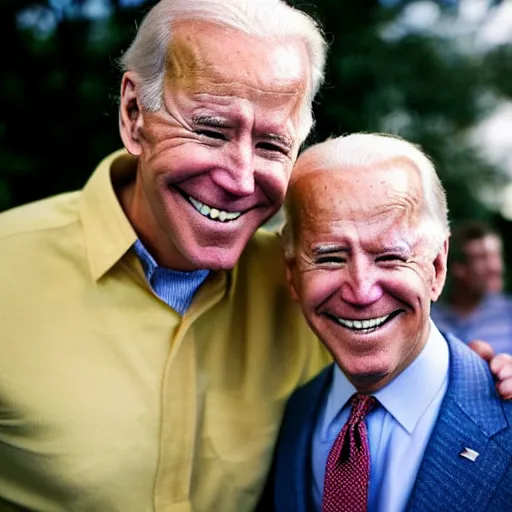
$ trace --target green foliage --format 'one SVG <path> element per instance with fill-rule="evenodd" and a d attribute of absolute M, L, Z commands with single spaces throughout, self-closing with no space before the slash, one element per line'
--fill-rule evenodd
<path fill-rule="evenodd" d="M 504 172 L 485 161 L 469 141 L 467 133 L 487 112 L 486 103 L 480 100 L 484 92 L 495 87 L 499 66 L 476 56 L 461 52 L 456 42 L 431 35 L 411 33 L 395 39 L 382 37 L 386 27 L 400 15 L 407 2 L 403 2 L 394 9 L 384 8 L 379 2 L 367 0 L 357 5 L 347 0 L 327 0 L 318 4 L 316 11 L 331 41 L 327 81 L 316 110 L 317 127 L 314 140 L 321 140 L 328 136 L 357 131 L 384 131 L 398 134 L 420 145 L 432 158 L 447 190 L 452 218 L 478 217 L 485 218 L 491 214 L 476 193 L 482 188 L 496 187 L 505 182 Z"/>
<path fill-rule="evenodd" d="M 121 145 L 117 129 L 117 114 L 116 97 L 120 75 L 114 63 L 133 36 L 133 19 L 141 15 L 119 9 L 119 15 L 104 19 L 91 19 L 80 15 L 83 2 L 69 0 L 69 15 L 65 15 L 50 6 L 58 3 L 19 1 L 0 4 L 0 28 L 13 50 L 3 52 L 2 79 L 0 83 L 0 210 L 46 196 L 81 187 L 101 158 Z M 43 23 L 44 31 L 38 26 L 38 20 L 54 19 L 55 25 Z M 32 24 L 27 27 L 23 22 L 26 12 L 31 13 Z"/>
<path fill-rule="evenodd" d="M 318 0 L 316 6 L 292 1 L 321 21 L 330 42 L 330 50 L 326 83 L 315 105 L 316 129 L 309 142 L 352 131 L 388 131 L 400 134 L 421 145 L 432 157 L 446 186 L 453 217 L 489 217 L 490 213 L 474 192 L 504 182 L 503 172 L 486 162 L 468 142 L 467 131 L 486 114 L 486 102 L 481 101 L 485 91 L 511 96 L 511 47 L 504 46 L 482 57 L 460 52 L 453 41 L 425 34 L 412 33 L 399 38 L 383 38 L 383 30 L 399 17 L 409 1 L 398 2 L 392 9 L 375 0 Z M 3 51 L 0 91 L 0 210 L 45 196 L 81 187 L 99 160 L 120 145 L 116 100 L 120 75 L 115 62 L 135 33 L 136 22 L 152 2 L 144 2 L 136 9 L 121 8 L 119 0 L 103 0 L 108 16 L 86 17 L 86 0 L 4 0 L 0 5 L 0 28 L 12 51 Z"/>

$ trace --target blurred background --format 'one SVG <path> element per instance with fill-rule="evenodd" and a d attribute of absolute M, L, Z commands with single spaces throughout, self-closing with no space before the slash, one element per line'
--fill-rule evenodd
<path fill-rule="evenodd" d="M 309 142 L 352 131 L 383 131 L 397 133 L 421 145 L 434 160 L 446 188 L 452 220 L 483 219 L 495 226 L 503 235 L 509 268 L 512 268 L 512 30 L 512 2 L 491 0 L 400 1 L 392 0 L 316 0 L 312 3 L 289 1 L 319 19 L 325 30 L 330 47 L 326 84 L 315 105 L 316 129 Z M 0 211 L 46 196 L 82 187 L 99 160 L 121 145 L 117 127 L 117 98 L 120 75 L 116 62 L 133 37 L 138 22 L 154 0 L 0 0 L 0 28 L 3 44 L 0 89 Z"/>

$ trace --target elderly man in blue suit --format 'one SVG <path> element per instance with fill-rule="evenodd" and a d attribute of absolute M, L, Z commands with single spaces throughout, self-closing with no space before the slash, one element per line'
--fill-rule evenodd
<path fill-rule="evenodd" d="M 459 341 L 440 333 L 430 319 L 430 303 L 438 298 L 445 281 L 449 231 L 445 193 L 431 162 L 416 146 L 396 137 L 373 134 L 357 134 L 326 141 L 307 150 L 299 159 L 294 170 L 287 205 L 287 225 L 283 233 L 288 283 L 293 297 L 298 301 L 308 322 L 335 359 L 335 363 L 293 395 L 286 410 L 275 459 L 273 479 L 273 500 L 277 512 L 321 511 L 328 512 L 472 511 L 512 511 L 512 403 L 500 400 L 487 364 Z"/>

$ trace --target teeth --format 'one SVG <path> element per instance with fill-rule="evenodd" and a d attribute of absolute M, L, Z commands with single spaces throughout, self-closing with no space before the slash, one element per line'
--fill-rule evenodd
<path fill-rule="evenodd" d="M 201 209 L 202 203 L 201 203 L 195 199 L 189 196 L 189 199 L 190 201 L 195 207 L 198 211 Z"/>
<path fill-rule="evenodd" d="M 206 217 L 214 220 L 218 220 L 224 222 L 237 219 L 241 214 L 241 212 L 229 212 L 210 207 L 207 205 L 202 203 L 196 199 L 190 196 L 187 197 L 191 203 L 199 213 Z"/>
<path fill-rule="evenodd" d="M 363 320 L 352 320 L 344 319 L 339 317 L 335 317 L 338 323 L 350 329 L 355 330 L 364 331 L 373 330 L 381 326 L 391 315 L 386 315 L 378 318 Z"/>

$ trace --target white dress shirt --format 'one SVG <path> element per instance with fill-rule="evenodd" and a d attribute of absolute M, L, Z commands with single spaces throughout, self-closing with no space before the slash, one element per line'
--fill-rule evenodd
<path fill-rule="evenodd" d="M 424 348 L 414 361 L 396 378 L 374 394 L 380 403 L 366 418 L 371 459 L 368 512 L 403 512 L 408 502 L 425 449 L 437 418 L 441 403 L 447 389 L 449 364 L 449 351 L 447 343 L 434 324 L 430 322 L 430 334 Z M 321 510 L 325 467 L 329 452 L 335 440 L 350 414 L 350 404 L 346 402 L 357 391 L 336 365 L 332 382 L 315 428 L 312 443 L 312 494 L 316 510 Z"/>

